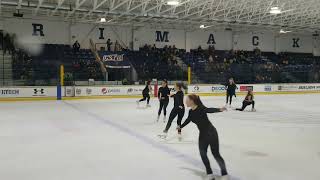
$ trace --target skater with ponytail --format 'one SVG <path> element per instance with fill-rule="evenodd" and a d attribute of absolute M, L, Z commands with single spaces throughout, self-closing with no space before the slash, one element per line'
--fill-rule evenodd
<path fill-rule="evenodd" d="M 164 116 L 163 119 L 164 123 L 166 119 L 167 109 L 167 108 L 169 101 L 170 89 L 168 88 L 168 84 L 167 80 L 164 80 L 163 79 L 162 84 L 158 91 L 158 97 L 160 105 L 159 107 L 157 120 L 158 122 L 161 114 L 162 109 L 163 111 Z"/>
<path fill-rule="evenodd" d="M 219 141 L 218 134 L 216 129 L 208 119 L 207 113 L 216 113 L 225 111 L 226 109 L 225 107 L 221 108 L 208 108 L 204 106 L 199 96 L 195 95 L 196 94 L 192 94 L 187 97 L 186 101 L 187 107 L 190 107 L 189 115 L 185 122 L 177 129 L 180 130 L 184 128 L 184 127 L 188 125 L 191 121 L 196 124 L 200 132 L 199 137 L 199 149 L 201 158 L 205 166 L 208 177 L 206 178 L 209 180 L 213 180 L 215 179 L 213 174 L 207 154 L 208 147 L 210 146 L 213 155 L 219 166 L 221 170 L 221 174 L 223 177 L 223 179 L 228 179 L 227 174 L 228 175 L 224 159 L 221 157 L 219 150 Z"/>
<path fill-rule="evenodd" d="M 178 128 L 181 124 L 181 122 L 185 112 L 184 99 L 184 95 L 183 90 L 185 86 L 183 83 L 176 83 L 175 86 L 176 93 L 175 94 L 171 94 L 170 97 L 174 98 L 174 106 L 170 114 L 165 130 L 163 131 L 164 133 L 164 137 L 166 137 L 166 135 L 171 126 L 172 123 L 175 117 L 178 117 L 177 122 Z M 177 135 L 181 135 L 181 130 L 179 130 Z"/>
<path fill-rule="evenodd" d="M 152 90 L 151 83 L 150 79 L 149 81 L 147 81 L 146 85 L 142 92 L 142 94 L 143 98 L 137 101 L 137 105 L 139 106 L 139 103 L 143 101 L 147 101 L 147 107 L 150 107 L 149 103 L 150 101 L 150 94 L 149 94 Z"/>
<path fill-rule="evenodd" d="M 236 89 L 238 89 L 238 88 L 233 78 L 230 78 L 228 84 L 226 86 L 226 108 L 229 102 L 229 107 L 231 107 L 233 95 L 234 96 L 236 97 Z"/>

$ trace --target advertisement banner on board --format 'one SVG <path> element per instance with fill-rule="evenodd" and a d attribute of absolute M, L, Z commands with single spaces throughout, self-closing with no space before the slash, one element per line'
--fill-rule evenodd
<path fill-rule="evenodd" d="M 143 90 L 145 86 L 105 86 L 93 87 L 89 87 L 77 86 L 79 87 L 75 87 L 74 94 L 76 96 L 103 96 L 122 95 L 141 95 Z M 67 90 L 67 95 L 71 93 L 73 92 L 71 90 Z"/>
<path fill-rule="evenodd" d="M 188 92 L 191 93 L 222 93 L 226 91 L 226 87 L 222 85 L 189 85 L 188 88 Z"/>
<path fill-rule="evenodd" d="M 2 87 L 4 88 L 0 88 L 0 98 L 13 97 L 56 97 L 57 93 L 57 91 L 56 87 Z"/>

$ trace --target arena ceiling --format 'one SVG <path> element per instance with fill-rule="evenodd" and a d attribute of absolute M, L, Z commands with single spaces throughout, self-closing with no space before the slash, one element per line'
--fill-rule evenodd
<path fill-rule="evenodd" d="M 228 27 L 233 28 L 245 29 L 256 28 L 277 30 L 284 29 L 294 31 L 316 32 L 320 30 L 320 0 L 173 0 L 178 1 L 179 5 L 168 5 L 168 1 L 172 0 L 0 0 L 1 14 L 3 18 L 10 18 L 15 11 L 24 14 L 24 18 L 40 17 L 49 18 L 55 18 L 66 21 L 81 22 L 100 23 L 101 18 L 106 18 L 105 24 L 111 24 L 141 26 L 150 25 L 168 27 L 179 27 L 195 29 L 201 26 L 215 28 L 219 27 L 224 29 Z M 270 12 L 272 7 L 278 7 L 282 13 L 272 14 Z"/>

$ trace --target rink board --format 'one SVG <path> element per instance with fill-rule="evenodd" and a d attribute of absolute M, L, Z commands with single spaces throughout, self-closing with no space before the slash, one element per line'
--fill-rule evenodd
<path fill-rule="evenodd" d="M 63 99 L 72 100 L 80 99 L 113 98 L 137 98 L 141 97 L 142 92 L 145 87 L 144 85 L 136 85 L 132 86 L 64 86 L 61 90 Z M 249 90 L 253 90 L 257 94 L 263 95 L 276 94 L 297 94 L 316 93 L 320 93 L 320 83 L 313 83 L 311 84 L 238 84 L 237 94 L 241 95 L 246 93 Z M 42 100 L 53 100 L 57 99 L 57 87 L 53 86 L 36 86 L 32 87 L 0 87 L 0 101 L 19 101 Z M 224 96 L 227 88 L 223 85 L 211 84 L 197 84 L 195 85 L 188 85 L 187 93 L 193 93 L 204 96 Z M 157 92 L 156 90 L 152 90 L 152 94 L 154 97 Z M 171 85 L 170 88 L 174 88 Z"/>

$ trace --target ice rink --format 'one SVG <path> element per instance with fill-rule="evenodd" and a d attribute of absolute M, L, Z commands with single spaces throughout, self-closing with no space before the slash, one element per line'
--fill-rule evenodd
<path fill-rule="evenodd" d="M 136 99 L 101 99 L 95 100 L 53 101 L 21 102 L 0 102 L 0 180 L 7 180 L 202 180 L 205 176 L 205 171 L 199 156 L 197 141 L 198 137 L 198 131 L 195 125 L 191 124 L 183 130 L 183 139 L 180 143 L 176 137 L 175 122 L 171 128 L 167 141 L 160 140 L 157 135 L 161 133 L 165 126 L 162 121 L 156 122 L 158 103 L 155 98 L 151 102 L 152 108 L 136 108 Z M 256 96 L 256 106 L 257 112 L 238 112 L 231 110 L 227 112 L 208 115 L 210 119 L 219 132 L 221 148 L 221 153 L 225 160 L 232 180 L 320 180 L 320 94 L 308 95 L 282 95 Z M 224 105 L 224 97 L 203 97 L 204 104 L 209 107 L 220 107 Z M 215 172 L 219 173 L 217 165 L 209 150 L 210 161 Z M 236 101 L 234 107 L 240 106 L 243 96 L 239 96 Z M 167 109 L 171 111 L 173 100 Z"/>

